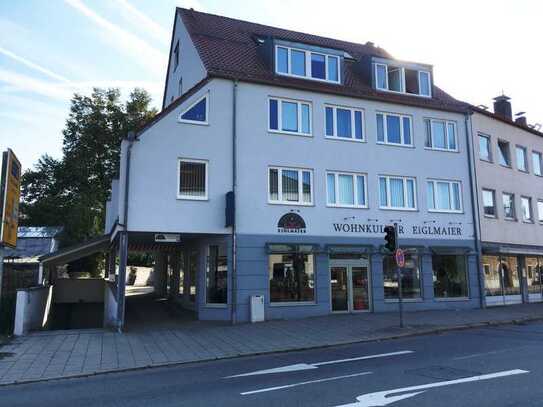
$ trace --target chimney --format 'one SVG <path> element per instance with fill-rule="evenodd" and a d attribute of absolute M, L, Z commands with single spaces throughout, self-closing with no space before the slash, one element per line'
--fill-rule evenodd
<path fill-rule="evenodd" d="M 499 116 L 508 120 L 512 120 L 512 109 L 510 101 L 510 98 L 504 95 L 494 98 L 494 113 Z"/>
<path fill-rule="evenodd" d="M 514 115 L 516 116 L 515 120 L 515 123 L 522 126 L 527 127 L 528 127 L 527 119 L 525 115 L 524 117 L 525 112 L 520 112 Z"/>

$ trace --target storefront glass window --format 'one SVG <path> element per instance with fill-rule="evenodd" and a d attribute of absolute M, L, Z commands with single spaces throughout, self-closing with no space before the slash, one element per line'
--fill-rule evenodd
<path fill-rule="evenodd" d="M 541 283 L 543 263 L 543 258 L 531 257 L 526 257 L 525 261 L 526 263 L 526 275 L 527 279 L 528 291 L 531 294 L 541 294 Z"/>
<path fill-rule="evenodd" d="M 213 245 L 209 247 L 206 269 L 206 304 L 227 304 L 227 264 L 226 247 L 224 246 Z"/>
<path fill-rule="evenodd" d="M 196 282 L 198 262 L 198 251 L 192 250 L 189 255 L 189 298 L 190 302 L 194 303 L 196 299 Z"/>
<path fill-rule="evenodd" d="M 277 302 L 313 302 L 315 299 L 314 255 L 303 253 L 287 253 L 283 254 L 273 254 L 269 255 L 270 300 L 272 303 Z"/>
<path fill-rule="evenodd" d="M 483 268 L 485 275 L 485 292 L 487 296 L 520 295 L 520 284 L 519 279 L 517 258 L 513 256 L 483 256 L 482 260 L 483 264 Z"/>
<path fill-rule="evenodd" d="M 421 280 L 419 262 L 419 258 L 416 254 L 406 253 L 405 260 L 405 266 L 402 270 L 402 297 L 406 299 L 416 299 L 421 298 Z M 393 256 L 388 255 L 383 257 L 383 268 L 384 290 L 385 299 L 398 299 L 398 284 L 396 268 L 396 264 Z"/>
<path fill-rule="evenodd" d="M 466 269 L 466 257 L 461 255 L 433 255 L 432 260 L 434 295 L 437 298 L 468 297 L 467 270 Z"/>

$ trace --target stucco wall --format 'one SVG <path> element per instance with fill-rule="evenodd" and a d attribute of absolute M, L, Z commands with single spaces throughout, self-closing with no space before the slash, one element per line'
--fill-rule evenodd
<path fill-rule="evenodd" d="M 473 239 L 473 219 L 471 209 L 468 160 L 466 150 L 465 119 L 463 115 L 316 93 L 295 90 L 242 83 L 238 93 L 238 166 L 239 170 L 237 199 L 238 231 L 244 234 L 264 234 L 277 233 L 277 222 L 282 215 L 292 210 L 298 212 L 307 223 L 307 235 L 328 236 L 381 236 L 382 232 L 366 233 L 334 231 L 334 223 L 377 224 L 383 225 L 397 219 L 404 227 L 404 238 L 426 238 L 462 240 Z M 310 206 L 276 205 L 268 203 L 268 169 L 269 165 L 313 169 L 314 185 L 314 204 Z M 284 97 L 312 102 L 312 137 L 296 136 L 268 132 L 268 96 Z M 367 173 L 369 209 L 351 209 L 326 207 L 326 170 L 334 170 Z M 364 128 L 367 142 L 363 143 L 348 141 L 326 139 L 324 135 L 324 103 L 348 106 L 363 109 L 365 116 Z M 416 178 L 418 211 L 395 211 L 379 209 L 378 194 L 378 174 L 411 176 Z M 414 148 L 376 144 L 376 111 L 393 112 L 412 115 Z M 427 191 L 426 182 L 429 177 L 462 181 L 463 213 L 430 213 L 427 209 Z M 445 119 L 455 121 L 457 125 L 459 152 L 432 151 L 424 148 L 424 117 Z M 459 227 L 463 233 L 454 236 L 422 235 L 413 233 L 413 226 L 424 226 Z"/>
<path fill-rule="evenodd" d="M 524 245 L 543 245 L 543 226 L 538 222 L 537 199 L 543 199 L 543 177 L 534 175 L 531 154 L 532 150 L 543 153 L 543 138 L 529 132 L 478 113 L 472 115 L 472 123 L 474 142 L 475 163 L 477 175 L 479 205 L 481 224 L 481 240 L 485 242 L 506 243 Z M 495 190 L 497 213 L 497 218 L 489 218 L 484 216 L 482 193 L 482 188 Z M 515 193 L 515 201 L 517 220 L 513 221 L 504 219 L 502 192 Z M 491 137 L 491 154 L 494 162 L 487 162 L 479 159 L 479 152 L 478 131 Z M 503 140 L 510 143 L 511 168 L 501 166 L 498 162 L 498 140 Z M 522 221 L 520 195 L 531 197 L 534 223 L 526 223 Z M 516 144 L 526 147 L 529 173 L 522 172 L 517 169 L 515 149 Z"/>
<path fill-rule="evenodd" d="M 229 229 L 224 227 L 225 194 L 232 189 L 232 140 L 231 119 L 232 83 L 224 80 L 214 80 L 189 98 L 140 135 L 139 140 L 133 143 L 130 174 L 128 227 L 130 231 L 201 233 L 228 233 Z M 178 184 L 178 158 L 208 160 L 208 200 L 186 200 L 177 198 Z M 180 123 L 177 118 L 184 109 L 206 94 L 209 95 L 209 112 L 208 125 Z M 121 166 L 121 180 L 124 180 L 124 168 Z M 123 144 L 123 152 L 126 157 L 126 140 Z M 122 210 L 123 203 L 120 198 L 120 214 Z M 119 185 L 122 191 L 124 182 Z"/>
<path fill-rule="evenodd" d="M 165 92 L 165 107 L 170 104 L 172 100 L 180 96 L 179 89 L 179 82 L 182 77 L 182 92 L 184 93 L 200 81 L 206 76 L 206 71 L 195 47 L 179 15 L 176 13 L 176 20 L 173 43 L 171 51 L 167 86 Z M 179 64 L 175 70 L 174 57 L 173 52 L 178 39 L 179 41 Z"/>

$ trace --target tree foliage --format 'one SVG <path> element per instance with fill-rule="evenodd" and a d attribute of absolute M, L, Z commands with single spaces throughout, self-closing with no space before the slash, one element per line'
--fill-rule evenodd
<path fill-rule="evenodd" d="M 63 226 L 64 230 L 60 238 L 61 246 L 79 243 L 103 234 L 105 219 L 105 204 L 107 200 L 112 179 L 118 175 L 121 142 L 128 132 L 136 129 L 155 115 L 157 111 L 150 107 L 151 98 L 145 90 L 136 89 L 131 92 L 126 102 L 121 102 L 121 95 L 119 89 L 94 89 L 91 96 L 75 94 L 71 101 L 70 113 L 63 131 L 63 141 L 62 158 L 57 160 L 45 154 L 39 160 L 33 169 L 26 171 L 22 178 L 21 224 L 28 226 Z M 87 264 L 85 268 L 95 268 L 92 264 Z"/>

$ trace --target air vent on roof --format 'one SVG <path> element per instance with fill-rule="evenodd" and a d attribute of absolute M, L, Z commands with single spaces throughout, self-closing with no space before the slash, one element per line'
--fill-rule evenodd
<path fill-rule="evenodd" d="M 489 107 L 485 105 L 481 104 L 476 106 L 479 108 L 485 110 L 485 111 L 489 109 Z"/>

